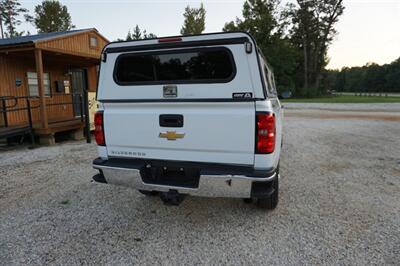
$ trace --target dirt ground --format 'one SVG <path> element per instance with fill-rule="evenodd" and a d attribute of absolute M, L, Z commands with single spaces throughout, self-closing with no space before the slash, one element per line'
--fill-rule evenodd
<path fill-rule="evenodd" d="M 326 109 L 285 104 L 284 146 L 281 159 L 280 202 L 276 210 L 267 212 L 236 199 L 225 199 L 189 197 L 178 207 L 165 206 L 158 198 L 146 197 L 131 189 L 95 183 L 90 178 L 97 172 L 91 168 L 91 161 L 97 156 L 95 145 L 82 142 L 64 142 L 51 147 L 42 147 L 31 150 L 23 146 L 0 150 L 0 265 L 50 264 L 61 265 L 95 265 L 162 264 L 166 265 L 207 264 L 271 264 L 288 265 L 311 264 L 348 264 L 355 265 L 384 264 L 399 265 L 400 250 L 400 112 L 387 106 L 377 114 L 357 109 L 343 111 L 330 107 Z"/>

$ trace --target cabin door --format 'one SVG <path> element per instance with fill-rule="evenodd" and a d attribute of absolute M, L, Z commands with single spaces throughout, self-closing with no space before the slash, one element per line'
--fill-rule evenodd
<path fill-rule="evenodd" d="M 85 71 L 81 69 L 77 69 L 72 71 L 71 80 L 71 85 L 73 105 L 73 109 L 75 117 L 80 117 L 84 111 L 85 110 L 82 104 L 83 99 L 84 95 L 83 94 L 87 91 L 86 84 L 86 78 Z"/>

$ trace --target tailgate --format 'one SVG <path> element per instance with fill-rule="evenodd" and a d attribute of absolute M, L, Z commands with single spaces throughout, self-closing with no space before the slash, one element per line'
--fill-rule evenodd
<path fill-rule="evenodd" d="M 255 113 L 254 101 L 247 102 L 181 102 L 123 103 L 104 103 L 104 114 L 105 134 L 108 156 L 113 157 L 124 157 L 201 162 L 206 162 L 230 164 L 253 165 L 254 161 Z"/>

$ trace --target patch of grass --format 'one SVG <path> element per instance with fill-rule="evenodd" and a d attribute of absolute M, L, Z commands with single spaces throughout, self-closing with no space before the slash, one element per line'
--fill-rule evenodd
<path fill-rule="evenodd" d="M 312 103 L 400 103 L 400 97 L 396 97 L 374 96 L 361 96 L 345 95 L 341 95 L 339 96 L 324 97 L 308 98 L 297 98 L 285 99 L 281 101 L 284 102 L 291 102 Z"/>

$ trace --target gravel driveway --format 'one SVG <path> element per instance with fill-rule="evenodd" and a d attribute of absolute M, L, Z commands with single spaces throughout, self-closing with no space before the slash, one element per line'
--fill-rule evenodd
<path fill-rule="evenodd" d="M 379 116 L 366 118 L 358 114 L 346 119 L 349 111 L 337 116 L 338 112 L 293 107 L 286 110 L 284 145 L 281 164 L 281 186 L 280 203 L 275 211 L 267 212 L 245 204 L 240 199 L 216 199 L 189 197 L 178 207 L 165 206 L 158 198 L 148 198 L 131 189 L 94 183 L 90 178 L 97 172 L 91 169 L 91 160 L 96 157 L 96 147 L 82 142 L 65 142 L 52 147 L 43 147 L 32 150 L 23 147 L 9 151 L 0 151 L 0 265 L 28 264 L 65 264 L 69 265 L 84 264 L 164 264 L 168 265 L 217 264 L 253 265 L 262 264 L 298 265 L 303 264 L 349 264 L 356 265 L 379 264 L 398 264 L 400 257 L 400 121 L 395 119 L 381 119 L 388 114 L 400 118 L 400 113 L 387 110 Z"/>

